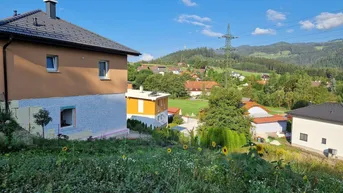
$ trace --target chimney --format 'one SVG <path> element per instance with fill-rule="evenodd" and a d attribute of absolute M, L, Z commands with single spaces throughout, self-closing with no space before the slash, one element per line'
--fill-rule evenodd
<path fill-rule="evenodd" d="M 56 19 L 56 8 L 57 0 L 44 0 L 44 1 L 46 4 L 46 12 L 48 16 L 52 19 Z"/>
<path fill-rule="evenodd" d="M 14 10 L 14 15 L 12 16 L 17 16 L 18 14 L 17 10 Z"/>
<path fill-rule="evenodd" d="M 138 88 L 140 89 L 140 93 L 143 93 L 144 91 L 144 89 L 142 85 Z"/>

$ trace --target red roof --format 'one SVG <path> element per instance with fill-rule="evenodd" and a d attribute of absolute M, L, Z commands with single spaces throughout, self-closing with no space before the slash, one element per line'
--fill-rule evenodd
<path fill-rule="evenodd" d="M 248 101 L 250 102 L 246 102 L 242 103 L 245 105 L 243 107 L 247 109 L 248 110 L 254 107 L 259 107 L 268 112 L 270 112 L 267 108 L 255 102 L 254 102 Z"/>
<path fill-rule="evenodd" d="M 269 117 L 265 117 L 255 118 L 254 117 L 253 122 L 257 124 L 268 123 L 283 121 L 287 121 L 287 118 L 283 116 L 277 115 L 276 115 Z"/>
<path fill-rule="evenodd" d="M 173 107 L 169 107 L 168 109 L 168 113 L 173 114 L 175 114 L 179 112 L 180 110 L 180 108 Z"/>
<path fill-rule="evenodd" d="M 259 83 L 257 84 L 265 85 L 267 82 L 267 80 L 260 80 L 255 82 Z"/>
<path fill-rule="evenodd" d="M 214 81 L 186 81 L 185 86 L 186 89 L 188 90 L 197 91 L 201 91 L 204 86 L 206 90 L 208 90 L 215 86 L 218 86 L 218 83 Z"/>

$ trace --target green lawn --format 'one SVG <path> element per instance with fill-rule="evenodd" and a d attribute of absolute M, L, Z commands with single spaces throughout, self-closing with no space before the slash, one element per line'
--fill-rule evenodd
<path fill-rule="evenodd" d="M 187 114 L 191 115 L 193 112 L 196 116 L 200 110 L 208 106 L 208 102 L 205 100 L 191 100 L 173 99 L 169 99 L 168 102 L 168 106 L 170 107 L 174 107 L 181 108 L 182 112 L 182 115 L 186 115 Z"/>
<path fill-rule="evenodd" d="M 279 114 L 285 114 L 288 110 L 289 112 L 289 110 L 283 107 L 267 107 L 266 105 L 266 108 L 270 110 L 270 114 L 274 114 L 272 115 Z"/>

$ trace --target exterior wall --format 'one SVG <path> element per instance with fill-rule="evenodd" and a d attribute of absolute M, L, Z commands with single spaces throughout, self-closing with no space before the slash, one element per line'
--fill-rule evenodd
<path fill-rule="evenodd" d="M 127 118 L 129 119 L 133 119 L 138 120 L 142 122 L 143 122 L 149 126 L 150 125 L 153 127 L 157 127 L 166 126 L 168 123 L 168 112 L 167 110 L 162 112 L 155 115 L 151 115 L 133 114 L 127 114 Z"/>
<path fill-rule="evenodd" d="M 150 115 L 155 116 L 156 114 L 156 107 L 157 109 L 156 101 L 146 100 L 142 99 L 130 98 L 126 98 L 127 104 L 127 114 L 131 114 L 146 115 Z M 143 100 L 144 102 L 144 109 L 143 113 L 138 112 L 138 102 L 139 100 Z"/>
<path fill-rule="evenodd" d="M 108 137 L 113 136 L 129 132 L 126 127 L 126 107 L 125 94 L 111 94 L 109 95 L 94 95 L 71 97 L 42 98 L 40 99 L 25 99 L 19 101 L 19 108 L 34 107 L 38 107 L 43 108 L 49 111 L 53 121 L 46 126 L 45 133 L 46 137 L 52 138 L 57 136 L 59 133 L 67 135 L 72 139 L 77 139 L 86 138 L 90 136 L 97 137 Z M 60 116 L 61 108 L 70 107 L 70 106 L 75 107 L 75 127 L 60 128 L 60 122 L 61 118 Z M 41 132 L 41 129 L 38 129 L 37 132 Z"/>
<path fill-rule="evenodd" d="M 287 122 L 285 121 L 280 121 L 282 122 L 278 122 L 268 123 L 258 124 L 252 123 L 253 126 L 256 134 L 265 133 L 282 132 L 286 131 L 287 126 Z"/>
<path fill-rule="evenodd" d="M 4 97 L 2 93 L 4 93 L 4 83 L 3 68 L 3 54 L 2 50 L 3 46 L 5 43 L 5 41 L 0 40 L 0 50 L 1 48 L 0 55 L 0 91 L 1 95 L 0 96 L 0 101 L 4 101 Z"/>
<path fill-rule="evenodd" d="M 168 97 L 164 97 L 164 98 L 157 99 L 156 102 L 156 108 L 155 113 L 156 115 L 160 113 L 160 112 L 164 112 L 164 111 L 168 110 Z"/>
<path fill-rule="evenodd" d="M 343 145 L 342 141 L 343 131 L 343 125 L 316 120 L 312 120 L 307 118 L 297 117 L 293 117 L 292 128 L 292 145 L 300 147 L 304 147 L 311 150 L 323 153 L 329 149 L 327 148 L 337 149 L 338 156 L 343 157 Z M 300 133 L 308 134 L 308 141 L 306 142 L 300 140 Z M 326 144 L 322 144 L 322 138 L 326 138 Z"/>
<path fill-rule="evenodd" d="M 100 94 L 110 94 L 125 93 L 127 89 L 127 56 L 118 55 L 67 48 L 23 42 L 19 42 L 14 40 L 12 44 L 7 48 L 9 100 L 31 99 L 40 98 L 76 96 Z M 109 61 L 109 76 L 110 80 L 100 80 L 98 74 L 98 63 L 101 59 Z M 58 55 L 58 68 L 59 72 L 55 73 L 49 73 L 46 69 L 46 55 Z M 2 60 L 0 56 L 1 65 L 0 69 L 0 91 L 3 91 Z M 5 40 L 0 40 L 0 46 L 5 45 Z"/>
<path fill-rule="evenodd" d="M 268 115 L 268 112 L 263 109 L 259 107 L 253 107 L 248 110 L 248 111 L 251 116 L 255 115 L 259 115 L 264 114 Z"/>
<path fill-rule="evenodd" d="M 189 95 L 192 96 L 200 96 L 202 93 L 202 91 L 189 91 Z"/>
<path fill-rule="evenodd" d="M 148 100 L 146 99 L 129 98 L 125 99 L 127 100 L 127 114 L 149 115 L 153 115 L 154 116 L 158 114 L 167 110 L 168 108 L 168 97 L 163 97 L 165 98 L 160 98 L 155 101 Z M 138 102 L 139 100 L 143 100 L 144 102 L 144 110 L 141 114 L 141 112 L 138 112 Z"/>

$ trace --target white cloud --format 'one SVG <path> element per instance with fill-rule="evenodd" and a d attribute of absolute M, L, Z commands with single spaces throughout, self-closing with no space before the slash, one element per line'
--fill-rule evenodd
<path fill-rule="evenodd" d="M 275 35 L 276 33 L 276 31 L 272 29 L 268 29 L 256 28 L 252 33 L 252 35 Z"/>
<path fill-rule="evenodd" d="M 154 59 L 154 58 L 151 54 L 143 53 L 140 59 L 142 61 L 150 61 Z"/>
<path fill-rule="evenodd" d="M 318 29 L 325 30 L 337 27 L 343 25 L 343 13 L 341 12 L 336 14 L 334 13 L 325 12 L 323 13 L 322 13 L 315 18 L 316 22 L 316 28 Z"/>
<path fill-rule="evenodd" d="M 182 0 L 183 3 L 187 6 L 195 6 L 198 4 L 196 3 L 191 1 L 193 0 Z"/>
<path fill-rule="evenodd" d="M 274 11 L 276 10 L 268 9 L 266 13 L 266 15 L 268 19 L 268 20 L 275 21 L 281 21 L 286 20 L 286 15 L 280 12 Z"/>
<path fill-rule="evenodd" d="M 285 32 L 289 33 L 293 33 L 294 31 L 294 29 L 289 29 Z"/>
<path fill-rule="evenodd" d="M 181 23 L 192 20 L 194 21 L 203 22 L 211 22 L 211 19 L 207 17 L 201 17 L 197 15 L 193 15 L 183 14 L 179 16 L 177 20 L 177 21 Z"/>
<path fill-rule="evenodd" d="M 280 22 L 279 21 L 276 25 L 279 27 L 284 26 L 284 24 Z"/>
<path fill-rule="evenodd" d="M 214 37 L 219 37 L 223 36 L 223 34 L 218 32 L 215 32 L 210 29 L 204 29 L 200 32 L 203 34 L 207 36 Z"/>
<path fill-rule="evenodd" d="M 315 28 L 315 26 L 310 20 L 306 20 L 304 21 L 300 21 L 299 24 L 300 24 L 302 29 L 309 30 Z"/>

